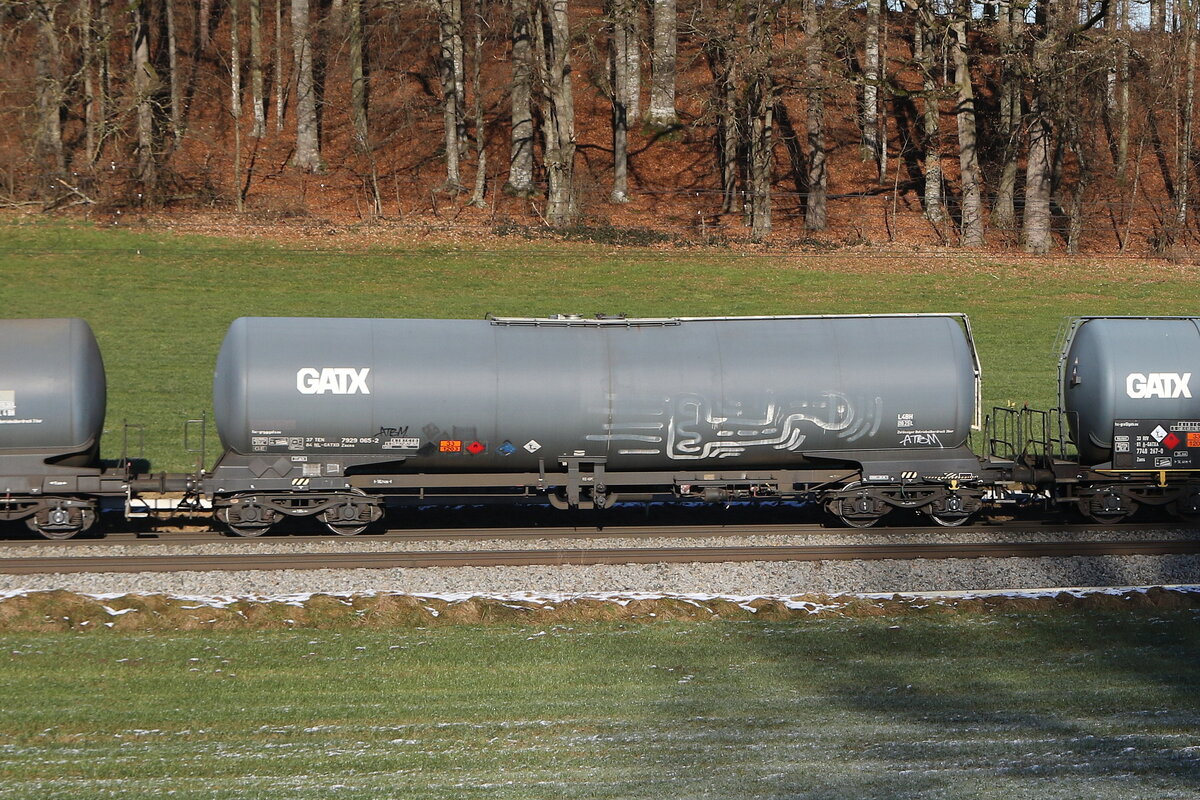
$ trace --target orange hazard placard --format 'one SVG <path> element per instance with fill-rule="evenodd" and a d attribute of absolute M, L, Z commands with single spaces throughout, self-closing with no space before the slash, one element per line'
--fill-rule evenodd
<path fill-rule="evenodd" d="M 1200 432 L 1187 432 L 1186 442 L 1188 447 L 1200 447 Z"/>

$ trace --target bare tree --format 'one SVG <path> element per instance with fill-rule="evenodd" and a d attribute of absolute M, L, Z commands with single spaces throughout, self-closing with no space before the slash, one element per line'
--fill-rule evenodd
<path fill-rule="evenodd" d="M 608 9 L 611 27 L 609 54 L 609 91 L 612 109 L 613 154 L 614 173 L 613 184 L 609 200 L 614 203 L 629 203 L 628 188 L 628 99 L 626 95 L 628 88 L 629 51 L 638 47 L 638 42 L 630 40 L 629 33 L 631 28 L 630 17 L 636 14 L 636 0 L 609 0 Z"/>
<path fill-rule="evenodd" d="M 95 69 L 97 61 L 96 26 L 93 20 L 93 9 L 91 0 L 82 0 L 78 9 L 80 36 L 81 59 L 80 70 L 82 74 L 84 116 L 85 149 L 88 164 L 93 165 L 97 156 L 100 132 L 97 122 L 97 113 L 101 102 L 98 95 Z"/>
<path fill-rule="evenodd" d="M 772 73 L 774 4 L 767 0 L 753 0 L 748 6 L 747 102 L 750 120 L 749 151 L 749 183 L 751 239 L 756 242 L 764 241 L 772 229 L 772 192 L 774 129 L 774 113 L 776 102 L 776 93 Z"/>
<path fill-rule="evenodd" d="M 323 169 L 319 139 L 310 19 L 309 0 L 291 0 L 291 19 L 296 78 L 296 146 L 292 161 L 293 166 L 309 172 L 317 172 Z"/>
<path fill-rule="evenodd" d="M 240 0 L 228 0 L 230 16 L 230 111 L 234 136 L 233 170 L 234 180 L 235 208 L 240 213 L 244 210 L 244 198 L 242 174 L 242 158 L 241 121 L 243 113 L 241 91 Z"/>
<path fill-rule="evenodd" d="M 962 245 L 966 247 L 981 247 L 984 243 L 981 172 L 979 167 L 978 140 L 976 129 L 976 107 L 969 60 L 968 23 L 971 13 L 971 0 L 958 0 L 951 28 L 954 35 L 952 51 L 955 69 L 956 107 L 957 116 L 962 199 L 961 204 L 961 233 Z"/>
<path fill-rule="evenodd" d="M 461 93 L 464 85 L 459 70 L 461 62 L 459 55 L 462 49 L 462 15 L 461 0 L 438 0 L 439 40 L 440 51 L 438 60 L 440 81 L 443 97 L 443 122 L 446 165 L 446 188 L 453 192 L 462 191 L 460 160 L 463 144 L 462 116 L 463 100 Z"/>
<path fill-rule="evenodd" d="M 262 48 L 262 0 L 249 0 L 250 20 L 250 75 L 253 121 L 251 135 L 258 138 L 265 136 L 266 126 Z"/>
<path fill-rule="evenodd" d="M 516 196 L 527 197 L 533 193 L 533 159 L 534 137 L 532 110 L 533 52 L 532 54 L 530 0 L 512 0 L 511 63 L 512 67 L 511 86 L 511 149 L 508 178 L 504 187 L 505 192 Z"/>
<path fill-rule="evenodd" d="M 1011 0 L 1002 0 L 999 34 L 1001 52 L 998 132 L 1003 142 L 1002 165 L 994 200 L 992 218 L 996 226 L 1002 229 L 1012 229 L 1016 224 L 1015 197 L 1020 150 L 1022 110 L 1022 53 L 1025 34 L 1025 5 Z"/>
<path fill-rule="evenodd" d="M 817 0 L 804 0 L 805 72 L 807 103 L 807 150 L 808 162 L 807 199 L 805 205 L 805 229 L 811 231 L 821 231 L 827 227 L 827 178 L 824 113 L 825 74 L 823 64 L 822 28 Z"/>
<path fill-rule="evenodd" d="M 274 95 L 274 105 L 275 131 L 278 133 L 282 131 L 284 126 L 284 90 L 283 67 L 283 32 L 284 18 L 282 12 L 282 6 L 283 0 L 275 0 L 274 10 L 275 16 L 274 49 L 272 63 L 272 76 Z"/>
<path fill-rule="evenodd" d="M 174 0 L 164 0 L 168 40 L 167 44 L 169 71 L 170 101 L 170 121 L 172 134 L 177 142 L 182 139 L 184 133 L 182 80 L 178 60 L 178 27 Z"/>
<path fill-rule="evenodd" d="M 34 149 L 39 170 L 37 178 L 39 193 L 45 198 L 49 198 L 57 181 L 65 171 L 65 165 L 60 116 L 63 103 L 62 55 L 59 42 L 57 14 L 60 4 L 57 0 L 39 0 L 30 7 L 37 29 L 37 52 L 35 56 L 37 123 Z"/>
<path fill-rule="evenodd" d="M 369 149 L 368 101 L 369 95 L 368 77 L 364 55 L 364 17 L 363 0 L 350 0 L 348 8 L 349 21 L 347 39 L 350 66 L 351 114 L 356 148 L 362 153 Z"/>
<path fill-rule="evenodd" d="M 485 201 L 487 174 L 487 134 L 483 103 L 481 67 L 483 58 L 484 32 L 486 25 L 485 4 L 487 0 L 470 0 L 473 20 L 472 88 L 477 166 L 473 191 L 470 204 L 477 207 L 483 207 Z"/>
<path fill-rule="evenodd" d="M 924 216 L 932 222 L 939 223 L 946 217 L 941 162 L 940 119 L 940 89 L 937 82 L 935 54 L 936 50 L 934 17 L 930 5 L 933 0 L 905 0 L 913 12 L 914 58 L 922 79 L 922 140 L 924 171 Z"/>
<path fill-rule="evenodd" d="M 652 0 L 652 20 L 653 44 L 651 70 L 651 90 L 647 123 L 661 129 L 668 129 L 678 124 L 678 116 L 675 104 L 676 95 L 678 26 L 676 0 Z M 637 39 L 632 42 L 637 48 Z"/>
<path fill-rule="evenodd" d="M 535 26 L 539 69 L 543 91 L 543 117 L 544 157 L 547 180 L 547 222 L 557 227 L 569 224 L 574 218 L 573 178 L 576 143 L 574 121 L 574 105 L 570 61 L 570 37 L 568 19 L 568 0 L 538 0 L 538 20 Z"/>
<path fill-rule="evenodd" d="M 861 142 L 862 160 L 873 160 L 877 166 L 877 175 L 880 179 L 884 177 L 880 163 L 880 154 L 881 146 L 879 134 L 878 91 L 880 80 L 881 57 L 880 52 L 880 20 L 882 0 L 867 0 L 866 9 L 865 53 L 861 116 L 862 135 Z"/>
<path fill-rule="evenodd" d="M 158 188 L 158 170 L 155 135 L 155 108 L 154 95 L 158 88 L 158 82 L 150 61 L 150 29 L 148 8 L 146 0 L 141 0 L 130 8 L 133 23 L 131 49 L 137 124 L 137 176 L 142 188 L 142 201 L 146 203 L 156 203 Z"/>
<path fill-rule="evenodd" d="M 1190 205 L 1190 177 L 1193 166 L 1193 153 L 1196 83 L 1197 41 L 1197 27 L 1196 0 L 1179 0 L 1178 12 L 1184 51 L 1180 67 L 1184 73 L 1181 77 L 1182 87 L 1178 112 L 1178 136 L 1175 190 L 1175 226 L 1180 235 L 1186 230 Z"/>
<path fill-rule="evenodd" d="M 735 43 L 737 26 L 728 14 L 707 13 L 707 9 L 700 8 L 691 24 L 691 35 L 698 38 L 713 80 L 714 94 L 712 104 L 716 125 L 715 149 L 718 171 L 720 175 L 722 200 L 720 214 L 728 214 L 734 209 L 737 191 L 738 153 L 741 142 L 739 123 L 739 94 L 735 54 L 739 49 Z"/>

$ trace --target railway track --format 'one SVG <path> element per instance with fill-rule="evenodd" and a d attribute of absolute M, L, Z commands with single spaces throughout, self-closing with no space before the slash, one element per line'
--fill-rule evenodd
<path fill-rule="evenodd" d="M 1070 541 L 1007 543 L 868 544 L 841 545 L 567 549 L 321 553 L 186 554 L 71 557 L 25 557 L 0 559 L 0 573 L 14 575 L 72 573 L 121 573 L 144 572 L 414 568 L 430 567 L 545 566 L 655 563 L 709 563 L 763 561 L 815 561 L 1070 557 L 1075 556 L 1189 555 L 1200 553 L 1200 540 L 1188 539 L 1141 541 Z"/>
<path fill-rule="evenodd" d="M 79 548 L 105 548 L 110 547 L 255 543 L 287 545 L 320 542 L 376 542 L 380 543 L 516 541 L 579 539 L 658 539 L 782 537 L 828 537 L 898 539 L 951 535 L 944 529 L 925 526 L 860 529 L 830 528 L 817 523 L 744 524 L 705 524 L 515 527 L 498 527 L 394 529 L 351 537 L 337 537 L 323 530 L 243 539 L 215 530 L 113 531 L 101 538 L 80 537 L 61 541 L 49 541 L 39 537 L 0 540 L 0 548 L 58 551 Z M 1087 536 L 1101 530 L 1108 534 L 1137 535 L 1179 531 L 1183 537 L 1200 539 L 1200 528 L 1187 528 L 1179 523 L 1146 523 L 1122 525 L 1119 529 L 1086 524 L 1020 520 L 995 522 L 954 529 L 954 535 L 1043 536 L 1050 532 L 1067 536 Z"/>

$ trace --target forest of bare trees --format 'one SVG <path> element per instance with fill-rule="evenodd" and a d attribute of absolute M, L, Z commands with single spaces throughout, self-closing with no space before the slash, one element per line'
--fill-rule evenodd
<path fill-rule="evenodd" d="M 0 204 L 34 208 L 219 208 L 306 213 L 344 206 L 363 218 L 430 216 L 478 225 L 514 220 L 554 228 L 601 224 L 750 239 L 907 241 L 965 248 L 1012 247 L 1035 253 L 1095 251 L 1151 253 L 1190 250 L 1199 239 L 1195 212 L 1197 0 L 577 0 L 0 0 Z"/>

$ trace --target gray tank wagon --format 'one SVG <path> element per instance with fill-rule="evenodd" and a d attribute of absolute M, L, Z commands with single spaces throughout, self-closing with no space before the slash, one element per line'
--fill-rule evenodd
<path fill-rule="evenodd" d="M 353 533 L 380 515 L 380 497 L 417 503 L 435 498 L 545 500 L 566 507 L 602 507 L 617 499 L 693 496 L 714 501 L 752 497 L 817 498 L 850 524 L 871 524 L 894 507 L 919 508 L 944 524 L 959 524 L 978 508 L 980 494 L 965 487 L 978 480 L 979 462 L 965 444 L 978 419 L 979 370 L 968 323 L 963 315 L 863 315 L 855 316 L 636 319 L 580 318 L 453 320 L 282 318 L 242 318 L 232 324 L 220 352 L 214 378 L 214 415 L 225 452 L 206 482 L 219 517 L 239 533 L 257 535 L 285 515 L 317 515 L 339 533 Z"/>
<path fill-rule="evenodd" d="M 1084 480 L 1078 497 L 1084 514 L 1103 521 L 1118 521 L 1131 515 L 1139 505 L 1163 505 L 1184 519 L 1200 519 L 1200 489 L 1195 482 L 1200 474 L 1200 320 L 1188 317 L 1083 317 L 1072 320 L 1059 361 L 1060 401 L 1080 463 L 1091 471 L 1073 476 Z"/>
<path fill-rule="evenodd" d="M 29 527 L 51 537 L 72 535 L 92 525 L 97 510 L 91 496 L 102 491 L 99 445 L 106 407 L 106 377 L 100 351 L 90 325 L 80 319 L 0 319 L 0 520 L 25 520 Z"/>

